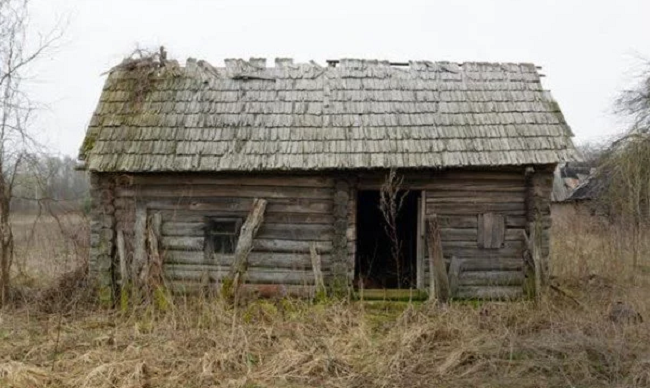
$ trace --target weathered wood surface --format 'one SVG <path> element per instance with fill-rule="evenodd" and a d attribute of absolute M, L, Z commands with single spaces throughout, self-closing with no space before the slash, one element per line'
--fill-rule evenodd
<path fill-rule="evenodd" d="M 522 271 L 463 271 L 459 279 L 459 284 L 462 286 L 522 286 L 524 281 L 524 275 Z"/>
<path fill-rule="evenodd" d="M 503 244 L 506 232 L 505 227 L 505 218 L 502 214 L 488 213 L 483 213 L 478 216 L 479 223 L 477 241 L 479 248 L 494 249 L 499 249 Z M 518 241 L 521 237 L 520 234 L 515 234 L 514 236 Z"/>
<path fill-rule="evenodd" d="M 323 294 L 326 292 L 323 274 L 322 271 L 321 258 L 314 243 L 310 244 L 310 255 L 313 273 L 314 273 L 314 281 L 317 295 L 319 294 Z"/>
<path fill-rule="evenodd" d="M 147 228 L 148 259 L 145 268 L 142 272 L 143 279 L 141 283 L 148 284 L 152 289 L 164 285 L 163 270 L 163 259 L 160 250 L 159 242 L 161 234 L 161 227 L 162 219 L 160 213 L 155 213 L 149 217 L 149 224 Z"/>
<path fill-rule="evenodd" d="M 444 302 L 448 301 L 451 295 L 449 285 L 449 280 L 443 256 L 442 243 L 440 235 L 440 231 L 436 216 L 432 215 L 427 217 L 427 244 L 429 251 L 430 275 L 434 275 L 430 277 L 431 294 L 439 301 Z"/>
<path fill-rule="evenodd" d="M 253 250 L 249 255 L 248 260 L 249 267 L 273 268 L 288 268 L 307 269 L 311 268 L 311 258 L 310 253 L 299 253 L 257 252 Z M 234 259 L 234 254 L 225 255 L 223 254 L 215 255 L 214 258 L 206 259 L 205 254 L 201 251 L 190 251 L 168 250 L 164 252 L 164 264 L 171 264 L 206 265 L 223 266 L 230 266 Z M 321 263 L 324 267 L 328 267 L 332 260 L 330 254 L 319 255 L 321 258 Z"/>
<path fill-rule="evenodd" d="M 124 233 L 121 229 L 117 231 L 116 241 L 118 258 L 120 273 L 120 278 L 121 286 L 124 287 L 129 283 L 130 279 L 125 248 Z"/>
<path fill-rule="evenodd" d="M 132 274 L 134 281 L 138 283 L 137 286 L 141 286 L 142 276 L 142 272 L 146 265 L 147 256 L 146 251 L 146 233 L 147 213 L 147 209 L 145 205 L 138 203 L 135 210 L 134 241 L 134 250 Z"/>
<path fill-rule="evenodd" d="M 220 258 L 226 263 L 206 263 L 204 252 L 204 225 L 206 217 L 234 217 L 245 218 L 255 199 L 265 193 L 269 196 L 263 223 L 253 241 L 248 263 L 250 271 L 254 274 L 263 271 L 300 269 L 311 271 L 310 244 L 314 243 L 320 256 L 324 276 L 329 276 L 332 262 L 334 223 L 334 178 L 319 176 L 239 175 L 185 174 L 132 175 L 127 184 L 116 191 L 116 206 L 125 226 L 135 233 L 136 226 L 135 203 L 144 204 L 150 211 L 159 213 L 162 218 L 160 245 L 164 256 L 165 268 L 180 265 L 190 266 L 213 265 L 213 269 L 228 267 L 232 264 L 232 255 Z M 350 224 L 346 233 L 353 236 L 355 224 Z M 200 281 L 200 275 L 192 276 L 196 281 Z M 134 238 L 129 249 L 134 249 Z M 345 248 L 349 256 L 349 249 L 346 243 Z M 131 217 L 134 222 L 129 223 Z"/>
<path fill-rule="evenodd" d="M 313 272 L 310 268 L 305 270 L 293 269 L 265 268 L 255 267 L 249 267 L 243 277 L 243 281 L 247 283 L 259 283 L 305 285 L 314 285 L 314 278 Z M 231 268 L 227 266 L 221 267 L 216 267 L 212 265 L 174 265 L 165 265 L 164 270 L 166 278 L 173 281 L 180 280 L 200 282 L 207 275 L 210 282 L 214 283 L 221 281 L 228 276 Z M 324 277 L 328 273 L 323 271 Z"/>
<path fill-rule="evenodd" d="M 459 287 L 460 281 L 459 279 L 463 269 L 462 264 L 464 263 L 454 256 L 453 256 L 450 261 L 448 275 L 449 273 L 449 277 L 450 297 L 456 297 L 456 294 Z"/>
<path fill-rule="evenodd" d="M 228 278 L 232 280 L 232 284 L 235 294 L 243 281 L 243 277 L 247 269 L 247 261 L 249 254 L 253 248 L 253 242 L 258 231 L 264 219 L 264 215 L 266 208 L 268 202 L 264 199 L 255 199 L 252 207 L 244 223 L 241 228 L 234 254 L 233 262 L 230 268 Z"/>
<path fill-rule="evenodd" d="M 507 300 L 518 299 L 524 296 L 522 287 L 516 286 L 509 287 L 471 286 L 466 287 L 460 287 L 457 292 L 457 297 L 461 299 L 470 299 L 493 300 Z"/>

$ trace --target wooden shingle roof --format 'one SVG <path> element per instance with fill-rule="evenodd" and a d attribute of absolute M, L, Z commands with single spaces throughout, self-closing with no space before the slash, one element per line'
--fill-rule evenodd
<path fill-rule="evenodd" d="M 158 171 L 234 171 L 405 168 L 550 164 L 573 159 L 575 155 L 570 130 L 557 104 L 541 84 L 537 68 L 533 64 L 489 63 L 409 62 L 408 66 L 395 66 L 381 61 L 342 59 L 334 66 L 320 66 L 314 63 L 294 65 L 291 60 L 277 59 L 275 67 L 267 67 L 263 59 L 227 60 L 224 68 L 215 68 L 205 62 L 189 59 L 185 67 L 164 67 L 143 80 L 136 71 L 117 68 L 110 73 L 88 129 L 80 157 L 91 171 L 153 172 Z"/>

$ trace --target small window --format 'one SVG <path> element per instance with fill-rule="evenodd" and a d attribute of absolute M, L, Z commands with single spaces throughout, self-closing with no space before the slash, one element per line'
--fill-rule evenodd
<path fill-rule="evenodd" d="M 486 213 L 478 215 L 478 247 L 486 249 L 498 249 L 503 247 L 505 238 L 505 218 L 503 214 Z"/>
<path fill-rule="evenodd" d="M 241 220 L 234 218 L 206 218 L 205 235 L 205 251 L 207 258 L 212 258 L 214 254 L 230 254 L 234 253 L 237 243 L 241 226 Z"/>

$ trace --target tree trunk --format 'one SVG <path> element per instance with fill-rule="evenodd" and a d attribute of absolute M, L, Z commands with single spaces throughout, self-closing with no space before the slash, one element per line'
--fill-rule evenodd
<path fill-rule="evenodd" d="M 13 258 L 13 236 L 9 219 L 10 201 L 10 197 L 4 174 L 1 170 L 2 166 L 0 163 L 0 306 L 4 306 L 8 299 L 10 288 L 10 274 Z"/>

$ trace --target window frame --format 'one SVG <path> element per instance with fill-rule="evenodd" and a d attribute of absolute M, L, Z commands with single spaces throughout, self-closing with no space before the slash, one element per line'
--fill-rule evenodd
<path fill-rule="evenodd" d="M 204 220 L 204 254 L 206 260 L 211 261 L 218 255 L 233 255 L 240 236 L 243 220 L 239 217 L 217 216 L 207 216 Z M 214 240 L 217 236 L 221 236 L 225 237 L 229 236 L 234 237 L 232 247 L 232 252 L 216 252 L 215 247 Z M 218 223 L 234 223 L 234 229 L 233 233 L 223 232 L 218 232 L 215 230 Z"/>

